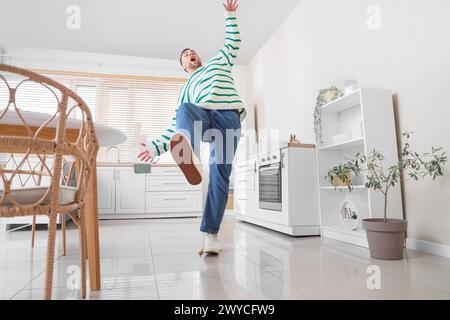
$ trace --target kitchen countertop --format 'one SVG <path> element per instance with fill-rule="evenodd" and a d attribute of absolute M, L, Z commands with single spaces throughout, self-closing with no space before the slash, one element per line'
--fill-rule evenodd
<path fill-rule="evenodd" d="M 123 162 L 119 163 L 115 162 L 98 162 L 97 165 L 97 167 L 133 167 L 134 163 L 130 162 Z M 161 164 L 158 163 L 150 165 L 153 167 L 177 167 L 177 165 L 175 164 Z"/>
<path fill-rule="evenodd" d="M 290 148 L 298 148 L 315 149 L 317 145 L 313 144 L 306 144 L 302 143 L 298 145 L 293 145 L 285 143 L 285 144 L 280 145 L 279 147 L 272 150 L 266 150 L 252 153 L 244 157 L 238 159 L 237 162 L 243 162 L 255 159 L 268 154 L 269 153 L 278 151 Z"/>

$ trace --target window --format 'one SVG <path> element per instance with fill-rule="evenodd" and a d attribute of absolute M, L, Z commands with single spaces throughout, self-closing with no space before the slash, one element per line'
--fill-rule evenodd
<path fill-rule="evenodd" d="M 93 118 L 94 122 L 96 121 L 97 99 L 97 86 L 93 84 L 89 85 L 81 85 L 77 84 L 76 87 L 75 91 L 85 102 L 89 107 Z M 76 114 L 76 118 L 80 118 L 81 117 L 80 112 L 77 108 L 78 114 Z"/>
<path fill-rule="evenodd" d="M 116 128 L 124 132 L 128 139 L 125 143 L 119 145 L 121 162 L 132 162 L 139 161 L 136 157 L 140 150 L 140 142 L 152 139 L 157 139 L 172 122 L 179 94 L 185 79 L 169 78 L 93 75 L 80 73 L 46 72 L 39 72 L 45 74 L 75 91 L 89 106 L 95 122 Z M 50 112 L 46 108 L 46 103 L 34 103 L 33 97 L 41 93 L 31 87 L 23 92 L 24 108 L 29 111 L 44 112 Z M 97 161 L 112 162 L 116 160 L 116 154 L 114 150 L 106 154 L 106 148 L 100 148 Z M 161 157 L 160 163 L 169 163 L 173 161 L 170 155 L 166 154 Z M 0 92 L 0 102 L 2 98 L 2 92 Z"/>

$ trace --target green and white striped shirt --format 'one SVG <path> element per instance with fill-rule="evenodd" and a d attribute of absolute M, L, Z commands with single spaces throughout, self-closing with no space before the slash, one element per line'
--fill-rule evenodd
<path fill-rule="evenodd" d="M 191 74 L 181 91 L 178 101 L 178 107 L 185 103 L 191 103 L 206 109 L 227 110 L 239 109 L 241 121 L 246 117 L 245 105 L 236 89 L 232 72 L 233 63 L 237 56 L 237 52 L 240 48 L 241 40 L 236 18 L 235 13 L 226 11 L 225 45 L 220 49 L 218 54 L 207 62 L 206 64 Z M 172 124 L 157 140 L 149 141 L 146 145 L 152 157 L 158 156 L 169 150 L 169 143 L 176 129 L 176 115 L 172 119 Z M 174 111 L 177 113 L 178 109 Z"/>

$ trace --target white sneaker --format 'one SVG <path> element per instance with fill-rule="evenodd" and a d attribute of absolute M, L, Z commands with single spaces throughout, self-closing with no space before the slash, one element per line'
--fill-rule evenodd
<path fill-rule="evenodd" d="M 208 233 L 205 237 L 204 241 L 204 245 L 203 249 L 200 250 L 200 254 L 205 253 L 211 253 L 218 254 L 222 251 L 222 247 L 217 237 L 217 234 Z"/>

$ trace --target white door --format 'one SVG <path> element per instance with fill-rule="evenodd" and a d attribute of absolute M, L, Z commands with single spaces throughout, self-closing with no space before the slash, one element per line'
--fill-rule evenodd
<path fill-rule="evenodd" d="M 98 201 L 98 210 L 99 214 L 114 214 L 115 212 L 115 168 L 105 168 L 97 168 L 97 179 Z"/>
<path fill-rule="evenodd" d="M 117 168 L 116 181 L 116 214 L 145 214 L 145 174 L 135 174 L 133 168 Z"/>

